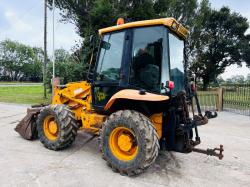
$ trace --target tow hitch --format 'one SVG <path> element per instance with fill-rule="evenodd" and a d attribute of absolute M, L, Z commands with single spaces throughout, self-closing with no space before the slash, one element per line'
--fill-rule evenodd
<path fill-rule="evenodd" d="M 210 156 L 214 156 L 219 158 L 220 160 L 224 157 L 223 153 L 224 149 L 223 150 L 223 145 L 220 145 L 220 148 L 209 149 L 209 148 L 205 150 L 206 149 L 194 148 L 193 147 L 192 151 L 205 154 Z"/>

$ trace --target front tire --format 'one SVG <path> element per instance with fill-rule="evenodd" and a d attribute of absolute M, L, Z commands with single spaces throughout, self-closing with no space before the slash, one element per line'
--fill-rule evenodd
<path fill-rule="evenodd" d="M 113 113 L 105 122 L 101 131 L 100 138 L 100 147 L 102 151 L 103 157 L 107 162 L 110 167 L 114 170 L 126 175 L 133 176 L 141 173 L 151 165 L 153 164 L 158 155 L 159 149 L 160 148 L 159 143 L 158 136 L 156 130 L 151 122 L 147 117 L 140 113 L 135 111 L 129 110 L 124 110 Z"/>
<path fill-rule="evenodd" d="M 74 114 L 67 106 L 63 105 L 51 105 L 46 107 L 39 113 L 37 124 L 38 135 L 41 142 L 46 148 L 53 150 L 60 150 L 69 147 L 74 141 L 77 134 L 77 130 L 78 128 L 77 123 L 75 119 Z"/>

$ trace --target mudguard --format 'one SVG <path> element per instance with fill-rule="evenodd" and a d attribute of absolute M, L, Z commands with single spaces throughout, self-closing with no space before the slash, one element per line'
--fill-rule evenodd
<path fill-rule="evenodd" d="M 122 90 L 113 95 L 108 102 L 105 107 L 105 111 L 106 110 L 110 109 L 114 102 L 118 99 L 124 99 L 146 101 L 162 101 L 169 100 L 169 96 L 161 95 L 145 92 L 142 94 L 141 95 L 139 90 L 127 89 L 123 89 L 125 90 Z"/>

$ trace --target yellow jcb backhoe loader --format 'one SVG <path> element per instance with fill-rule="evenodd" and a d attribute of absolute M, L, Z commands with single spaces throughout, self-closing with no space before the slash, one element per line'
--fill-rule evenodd
<path fill-rule="evenodd" d="M 153 164 L 158 155 L 160 149 L 185 153 L 196 151 L 222 158 L 223 147 L 204 150 L 194 148 L 200 141 L 197 126 L 208 122 L 207 118 L 202 116 L 194 86 L 189 86 L 186 71 L 187 63 L 184 45 L 189 31 L 173 18 L 158 19 L 125 23 L 123 19 L 119 19 L 117 25 L 99 30 L 99 38 L 98 42 L 91 36 L 91 42 L 98 50 L 95 61 L 91 58 L 88 80 L 55 86 L 51 106 L 39 106 L 28 109 L 28 115 L 17 125 L 16 129 L 25 139 L 34 139 L 38 136 L 42 144 L 47 148 L 53 150 L 60 150 L 68 147 L 74 142 L 78 130 L 84 130 L 100 137 L 100 147 L 104 158 L 113 169 L 128 176 L 139 174 Z M 192 98 L 196 99 L 198 115 L 189 117 L 188 105 L 192 105 Z"/>

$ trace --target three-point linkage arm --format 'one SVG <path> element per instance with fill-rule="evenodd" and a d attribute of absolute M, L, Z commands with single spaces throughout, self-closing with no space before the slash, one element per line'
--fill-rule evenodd
<path fill-rule="evenodd" d="M 220 160 L 225 156 L 222 154 L 224 150 L 223 147 L 223 145 L 220 145 L 220 148 L 209 149 L 209 148 L 205 150 L 206 149 L 194 148 L 193 147 L 192 151 L 205 154 L 211 156 L 215 156 L 219 158 Z"/>
<path fill-rule="evenodd" d="M 202 125 L 208 123 L 208 118 L 205 116 L 203 116 L 201 110 L 197 94 L 196 89 L 192 90 L 192 95 L 190 97 L 191 106 L 194 120 L 195 120 L 195 127 L 196 141 L 200 142 L 200 138 L 198 134 L 198 131 L 197 126 Z M 223 145 L 219 145 L 221 146 L 218 148 L 211 149 L 207 148 L 208 149 L 195 148 L 193 145 L 192 151 L 204 154 L 211 156 L 215 156 L 219 158 L 220 160 L 224 157 L 223 152 L 224 150 Z M 194 108 L 192 100 L 192 97 L 194 97 L 197 108 L 198 113 L 198 117 L 197 115 L 194 115 Z"/>

